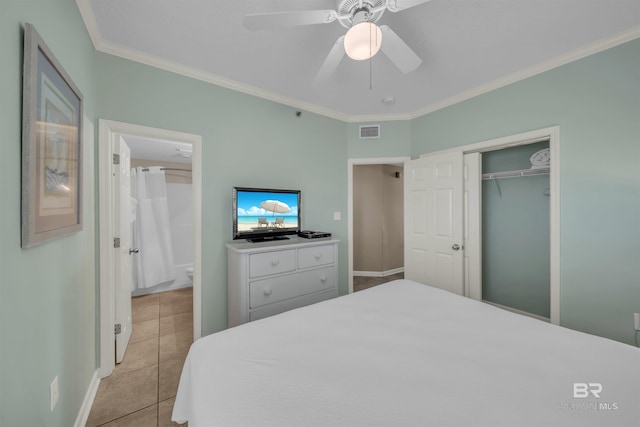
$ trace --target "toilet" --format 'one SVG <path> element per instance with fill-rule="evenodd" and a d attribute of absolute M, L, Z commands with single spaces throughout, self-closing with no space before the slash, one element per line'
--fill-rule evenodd
<path fill-rule="evenodd" d="M 185 269 L 185 272 L 188 278 L 192 281 L 193 281 L 193 267 L 189 267 Z"/>

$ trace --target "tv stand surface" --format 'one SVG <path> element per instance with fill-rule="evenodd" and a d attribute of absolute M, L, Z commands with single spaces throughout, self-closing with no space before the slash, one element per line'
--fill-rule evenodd
<path fill-rule="evenodd" d="M 319 239 L 302 239 L 294 236 L 289 239 L 256 243 L 242 242 L 227 243 L 228 279 L 228 327 L 234 326 L 333 298 L 338 296 L 338 240 L 329 238 Z"/>
<path fill-rule="evenodd" d="M 245 239 L 249 242 L 254 243 L 266 242 L 282 240 L 289 240 L 289 237 L 285 236 L 271 236 L 273 237 L 267 237 L 251 238 Z"/>

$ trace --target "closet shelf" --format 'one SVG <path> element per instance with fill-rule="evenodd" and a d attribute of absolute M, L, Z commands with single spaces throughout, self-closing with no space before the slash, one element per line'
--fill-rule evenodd
<path fill-rule="evenodd" d="M 488 173 L 482 174 L 482 180 L 488 180 L 497 179 L 518 177 L 539 175 L 546 174 L 550 174 L 550 167 L 544 168 L 527 169 L 508 171 Z"/>

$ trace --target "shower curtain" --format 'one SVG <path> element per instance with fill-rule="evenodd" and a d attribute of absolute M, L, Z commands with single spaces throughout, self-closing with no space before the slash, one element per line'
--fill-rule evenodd
<path fill-rule="evenodd" d="M 133 223 L 132 230 L 133 247 L 139 249 L 138 253 L 133 255 L 133 273 L 132 290 L 151 287 L 163 283 L 175 280 L 174 264 L 164 170 L 159 167 L 149 167 L 147 172 L 140 167 L 131 170 L 131 195 L 135 202 L 136 219 Z"/>

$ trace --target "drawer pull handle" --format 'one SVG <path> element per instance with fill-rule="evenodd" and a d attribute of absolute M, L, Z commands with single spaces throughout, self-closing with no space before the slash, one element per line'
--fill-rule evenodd
<path fill-rule="evenodd" d="M 321 253 L 317 253 L 315 256 L 316 261 L 317 260 L 320 260 L 322 256 L 322 254 Z"/>
<path fill-rule="evenodd" d="M 263 292 L 265 296 L 269 296 L 272 292 L 271 288 L 267 287 L 268 288 L 265 288 Z"/>
<path fill-rule="evenodd" d="M 274 259 L 271 261 L 271 265 L 275 267 L 276 266 L 279 264 L 279 259 Z"/>
<path fill-rule="evenodd" d="M 323 274 L 320 278 L 321 282 L 324 283 L 327 281 L 327 277 L 324 275 Z"/>

